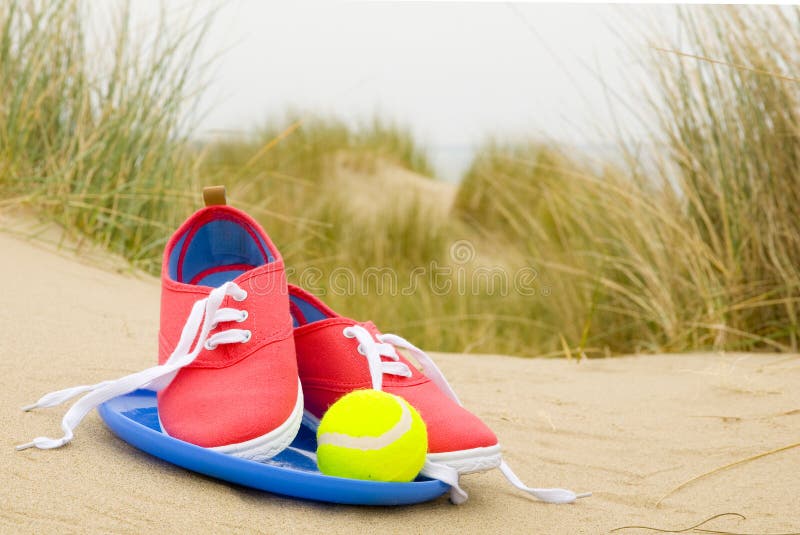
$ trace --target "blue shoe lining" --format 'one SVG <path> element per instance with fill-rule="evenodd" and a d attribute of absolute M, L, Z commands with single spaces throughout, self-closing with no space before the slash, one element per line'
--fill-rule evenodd
<path fill-rule="evenodd" d="M 330 317 L 311 303 L 298 296 L 290 295 L 291 302 L 295 304 L 303 315 L 306 321 L 302 322 L 303 325 L 329 318 Z M 293 324 L 295 328 L 300 327 L 301 323 L 292 313 Z"/>
<path fill-rule="evenodd" d="M 182 249 L 191 230 L 180 238 L 170 254 L 169 261 L 169 274 L 172 279 L 184 283 L 190 283 L 193 279 L 206 270 L 223 266 L 244 264 L 254 266 L 258 266 L 274 261 L 273 256 L 259 232 L 248 228 L 245 223 L 223 219 L 211 220 L 199 228 L 194 234 L 184 254 L 181 277 L 178 276 L 178 266 Z M 216 287 L 235 278 L 245 271 L 233 268 L 204 276 L 197 284 Z"/>
<path fill-rule="evenodd" d="M 214 287 L 218 287 L 225 283 L 234 279 L 246 271 L 233 269 L 224 271 L 216 272 L 204 277 L 195 283 L 199 285 Z"/>

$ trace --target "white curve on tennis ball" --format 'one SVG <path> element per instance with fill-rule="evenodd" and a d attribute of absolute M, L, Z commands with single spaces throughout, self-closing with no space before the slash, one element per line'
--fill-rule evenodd
<path fill-rule="evenodd" d="M 318 437 L 318 446 L 326 445 L 330 445 L 353 449 L 357 449 L 367 451 L 374 450 L 378 450 L 388 446 L 393 443 L 411 430 L 412 424 L 412 417 L 409 409 L 405 402 L 398 400 L 397 401 L 401 408 L 401 415 L 399 421 L 389 430 L 379 436 L 364 436 L 358 437 L 345 434 L 332 432 L 324 433 Z"/>

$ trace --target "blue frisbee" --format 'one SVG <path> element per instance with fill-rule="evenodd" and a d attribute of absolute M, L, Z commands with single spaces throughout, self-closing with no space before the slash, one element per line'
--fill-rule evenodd
<path fill-rule="evenodd" d="M 449 486 L 441 481 L 423 478 L 407 483 L 376 482 L 327 476 L 320 473 L 315 461 L 316 437 L 313 431 L 303 425 L 289 448 L 270 460 L 262 463 L 243 459 L 220 453 L 173 438 L 162 432 L 159 422 L 155 393 L 148 390 L 139 390 L 105 402 L 98 408 L 99 414 L 109 428 L 120 438 L 133 446 L 154 456 L 187 469 L 236 484 L 261 490 L 299 498 L 335 503 L 365 505 L 400 505 L 418 503 L 435 499 L 449 490 Z"/>

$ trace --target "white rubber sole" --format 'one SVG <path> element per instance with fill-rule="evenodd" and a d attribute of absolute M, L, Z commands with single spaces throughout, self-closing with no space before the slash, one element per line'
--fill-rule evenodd
<path fill-rule="evenodd" d="M 275 456 L 288 447 L 296 436 L 303 419 L 303 407 L 304 403 L 301 385 L 298 380 L 298 390 L 296 404 L 289 418 L 278 427 L 266 434 L 244 442 L 209 448 L 208 449 L 221 453 L 259 462 L 265 461 Z M 163 433 L 167 434 L 162 423 L 158 418 Z"/>
<path fill-rule="evenodd" d="M 485 447 L 442 453 L 431 453 L 427 454 L 427 460 L 431 462 L 445 465 L 456 470 L 460 475 L 491 470 L 499 467 L 502 460 L 501 451 L 501 446 L 498 444 L 493 446 Z M 319 426 L 319 419 L 307 411 L 303 411 L 302 423 L 315 432 Z"/>
<path fill-rule="evenodd" d="M 502 460 L 501 451 L 501 446 L 499 444 L 492 446 L 442 453 L 428 453 L 427 460 L 431 462 L 446 465 L 456 470 L 460 475 L 491 470 L 499 467 Z"/>

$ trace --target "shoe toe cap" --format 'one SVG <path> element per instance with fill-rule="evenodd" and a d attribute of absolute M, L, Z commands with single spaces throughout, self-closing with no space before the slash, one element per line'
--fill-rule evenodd
<path fill-rule="evenodd" d="M 402 396 L 417 409 L 427 426 L 429 445 L 428 449 L 429 453 L 446 453 L 493 446 L 498 444 L 497 437 L 483 421 L 471 412 L 444 394 L 433 383 L 427 382 L 423 384 L 393 392 Z"/>
<path fill-rule="evenodd" d="M 171 436 L 202 447 L 216 447 L 242 443 L 266 435 L 291 418 L 300 392 L 296 372 L 292 375 L 284 370 L 275 369 L 275 359 L 258 358 L 255 354 L 225 369 L 187 368 L 181 371 L 167 388 L 158 394 L 159 417 L 165 432 Z"/>

